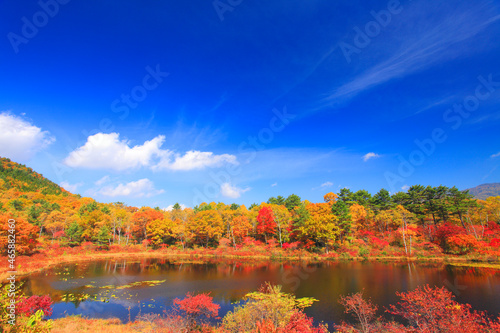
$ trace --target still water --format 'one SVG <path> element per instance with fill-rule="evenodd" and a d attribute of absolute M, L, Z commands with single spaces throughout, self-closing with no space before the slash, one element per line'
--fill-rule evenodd
<path fill-rule="evenodd" d="M 385 307 L 398 301 L 395 291 L 407 291 L 424 284 L 447 288 L 454 293 L 458 301 L 471 304 L 474 310 L 485 310 L 496 317 L 500 312 L 500 269 L 464 267 L 443 264 L 360 262 L 331 262 L 314 264 L 296 263 L 216 261 L 200 262 L 191 262 L 161 259 L 123 260 L 107 260 L 61 265 L 45 271 L 31 275 L 25 279 L 24 289 L 27 294 L 50 294 L 55 303 L 52 319 L 74 314 L 96 318 L 118 317 L 123 321 L 133 320 L 140 313 L 162 313 L 170 308 L 174 298 L 181 298 L 188 292 L 211 292 L 215 302 L 221 305 L 220 316 L 233 309 L 235 303 L 247 293 L 256 290 L 266 281 L 282 285 L 285 292 L 292 292 L 298 297 L 314 297 L 320 301 L 305 311 L 316 320 L 331 324 L 340 320 L 348 320 L 338 302 L 339 296 L 364 290 L 365 295 L 379 306 L 379 311 L 382 315 Z"/>

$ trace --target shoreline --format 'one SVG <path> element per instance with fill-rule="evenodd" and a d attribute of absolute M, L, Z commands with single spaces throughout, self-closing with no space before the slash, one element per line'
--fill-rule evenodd
<path fill-rule="evenodd" d="M 376 262 L 384 261 L 422 263 L 440 263 L 458 266 L 463 266 L 500 269 L 500 260 L 482 260 L 451 256 L 431 257 L 382 256 L 341 258 L 340 257 L 302 256 L 293 255 L 289 256 L 259 255 L 212 254 L 186 253 L 180 253 L 176 252 L 172 253 L 157 251 L 146 251 L 142 252 L 124 252 L 106 253 L 106 252 L 82 255 L 80 254 L 62 255 L 50 258 L 40 267 L 32 269 L 29 268 L 31 262 L 38 262 L 34 259 L 23 265 L 28 267 L 25 270 L 22 266 L 16 270 L 16 277 L 22 277 L 45 270 L 58 265 L 96 260 L 115 259 L 187 259 L 194 262 L 205 261 L 209 259 L 277 262 L 305 262 L 310 263 L 333 262 L 348 262 L 352 261 L 367 262 Z M 5 280 L 9 275 L 6 271 L 0 274 L 0 280 Z M 7 256 L 1 256 L 0 259 L 7 261 Z"/>

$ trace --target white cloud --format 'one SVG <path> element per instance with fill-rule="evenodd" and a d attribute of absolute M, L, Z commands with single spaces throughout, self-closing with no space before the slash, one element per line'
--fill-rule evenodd
<path fill-rule="evenodd" d="M 497 153 L 492 155 L 491 154 L 491 158 L 493 158 L 500 157 L 500 152 Z"/>
<path fill-rule="evenodd" d="M 162 159 L 159 164 L 153 167 L 153 169 L 158 170 L 164 169 L 177 170 L 184 170 L 203 169 L 206 167 L 218 167 L 222 166 L 226 163 L 234 164 L 238 164 L 236 156 L 227 154 L 215 155 L 211 152 L 189 151 L 183 156 L 176 154 L 174 159 L 166 158 Z"/>
<path fill-rule="evenodd" d="M 88 137 L 87 142 L 82 146 L 71 152 L 64 162 L 67 166 L 94 169 L 111 169 L 119 171 L 143 167 L 147 167 L 153 170 L 187 170 L 202 169 L 208 167 L 222 167 L 225 163 L 238 164 L 235 156 L 227 154 L 216 155 L 212 152 L 188 151 L 185 155 L 181 155 L 170 150 L 161 148 L 165 140 L 165 136 L 160 135 L 149 141 L 144 142 L 144 144 L 131 147 L 129 141 L 125 140 L 120 140 L 118 132 L 109 134 L 99 133 Z"/>
<path fill-rule="evenodd" d="M 56 139 L 47 131 L 42 131 L 42 129 L 17 116 L 13 115 L 8 112 L 2 112 L 0 115 L 0 155 L 16 161 L 27 161 L 38 152 L 53 143 Z"/>
<path fill-rule="evenodd" d="M 173 206 L 175 205 L 169 205 L 169 206 L 163 209 L 163 210 L 167 211 L 171 211 L 173 210 Z M 182 209 L 188 208 L 187 207 L 187 206 L 183 204 L 179 204 L 181 208 Z"/>
<path fill-rule="evenodd" d="M 65 181 L 62 181 L 60 184 L 60 186 L 64 188 L 66 190 L 72 193 L 76 193 L 77 189 L 85 183 L 81 182 L 72 185 Z"/>
<path fill-rule="evenodd" d="M 107 175 L 103 177 L 98 180 L 94 183 L 95 185 L 100 186 L 109 181 L 110 179 L 111 178 Z"/>
<path fill-rule="evenodd" d="M 272 184 L 271 187 L 274 187 L 278 185 L 278 183 L 276 182 Z"/>
<path fill-rule="evenodd" d="M 164 190 L 156 190 L 152 181 L 146 178 L 137 181 L 133 181 L 125 184 L 121 184 L 121 183 L 114 187 L 112 186 L 107 186 L 100 189 L 97 193 L 105 196 L 114 197 L 120 196 L 143 197 L 149 197 L 163 193 L 164 193 Z"/>
<path fill-rule="evenodd" d="M 369 160 L 369 159 L 376 158 L 380 157 L 381 156 L 373 152 L 370 152 L 366 154 L 363 157 L 363 161 L 365 161 L 365 162 Z"/>
<path fill-rule="evenodd" d="M 229 183 L 223 183 L 221 186 L 221 193 L 224 197 L 233 198 L 233 199 L 238 198 L 242 195 L 241 194 L 250 190 L 250 188 L 243 189 L 235 186 L 233 186 Z"/>
<path fill-rule="evenodd" d="M 149 141 L 147 141 L 142 145 L 137 145 L 131 148 L 127 140 L 119 140 L 119 133 L 112 133 L 108 134 L 98 133 L 88 137 L 86 143 L 69 154 L 69 155 L 63 162 L 70 167 L 78 167 L 92 169 L 107 169 L 122 170 L 144 166 L 150 166 L 154 157 L 166 153 L 159 148 L 164 143 L 165 137 L 160 135 Z"/>
<path fill-rule="evenodd" d="M 410 187 L 409 185 L 405 185 L 400 188 L 404 191 L 408 191 Z"/>

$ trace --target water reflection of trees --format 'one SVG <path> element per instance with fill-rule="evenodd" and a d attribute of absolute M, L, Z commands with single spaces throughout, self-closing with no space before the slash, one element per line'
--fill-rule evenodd
<path fill-rule="evenodd" d="M 127 302 L 157 299 L 169 300 L 183 296 L 187 291 L 200 292 L 210 291 L 216 301 L 229 306 L 250 291 L 257 290 L 262 283 L 266 281 L 283 285 L 283 292 L 293 292 L 299 297 L 314 297 L 321 300 L 307 312 L 320 318 L 330 316 L 335 313 L 336 319 L 343 319 L 342 314 L 343 310 L 337 302 L 339 296 L 365 290 L 365 295 L 377 304 L 383 305 L 397 302 L 395 291 L 407 291 L 428 283 L 434 286 L 446 286 L 446 281 L 466 286 L 459 300 L 472 302 L 475 293 L 481 297 L 488 297 L 494 293 L 500 277 L 500 270 L 492 268 L 480 268 L 455 266 L 438 263 L 331 262 L 312 263 L 298 262 L 275 262 L 252 260 L 221 260 L 213 259 L 205 261 L 194 259 L 152 259 L 147 258 L 130 260 L 125 259 L 88 262 L 61 266 L 39 273 L 31 275 L 26 281 L 25 292 L 29 294 L 50 294 L 56 302 L 64 302 L 67 293 L 84 293 L 95 294 L 100 292 L 102 287 L 108 285 L 121 286 L 137 281 L 158 280 L 166 280 L 162 284 L 150 287 L 135 287 L 127 290 Z M 293 284 L 284 279 L 285 274 L 295 279 Z M 77 307 L 81 301 L 72 301 Z M 86 285 L 94 285 L 87 289 Z"/>

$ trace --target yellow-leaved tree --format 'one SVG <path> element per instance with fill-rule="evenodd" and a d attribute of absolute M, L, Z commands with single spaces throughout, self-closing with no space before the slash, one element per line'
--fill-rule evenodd
<path fill-rule="evenodd" d="M 207 210 L 203 211 L 198 212 L 188 220 L 187 230 L 191 233 L 195 241 L 208 247 L 210 240 L 218 240 L 224 232 L 224 223 L 219 213 L 215 210 Z"/>

